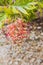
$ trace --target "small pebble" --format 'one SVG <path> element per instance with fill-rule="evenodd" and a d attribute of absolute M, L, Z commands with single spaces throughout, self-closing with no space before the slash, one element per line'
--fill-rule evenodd
<path fill-rule="evenodd" d="M 42 28 L 41 27 L 37 27 L 38 30 Z"/>
<path fill-rule="evenodd" d="M 41 34 L 43 37 L 43 32 Z"/>

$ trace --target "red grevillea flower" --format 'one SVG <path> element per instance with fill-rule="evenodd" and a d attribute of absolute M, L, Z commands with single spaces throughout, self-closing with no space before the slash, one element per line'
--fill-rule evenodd
<path fill-rule="evenodd" d="M 25 23 L 20 19 L 17 20 L 17 21 L 6 26 L 6 28 L 4 28 L 4 31 L 7 37 L 11 36 L 9 37 L 14 41 L 18 40 L 19 38 L 19 40 L 22 39 L 27 38 L 28 34 L 27 33 L 27 24 Z"/>

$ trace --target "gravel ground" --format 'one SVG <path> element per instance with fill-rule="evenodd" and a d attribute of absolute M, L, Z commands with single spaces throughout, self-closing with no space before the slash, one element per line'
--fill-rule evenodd
<path fill-rule="evenodd" d="M 31 31 L 30 34 L 29 36 L 28 34 L 29 38 L 24 41 L 23 41 L 18 44 L 10 44 L 13 43 L 9 41 L 5 36 L 2 31 L 1 29 L 0 32 L 0 65 L 43 65 L 43 23 L 37 24 L 39 23 L 32 23 L 30 27 L 29 27 Z"/>

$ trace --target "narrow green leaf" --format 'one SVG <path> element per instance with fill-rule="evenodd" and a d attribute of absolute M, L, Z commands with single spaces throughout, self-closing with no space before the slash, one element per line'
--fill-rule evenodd
<path fill-rule="evenodd" d="M 14 5 L 13 7 L 12 5 L 12 10 L 14 14 L 18 14 L 19 12 Z"/>
<path fill-rule="evenodd" d="M 27 11 L 22 7 L 20 6 L 15 7 L 18 9 L 16 10 L 18 10 L 22 13 L 28 15 Z"/>
<path fill-rule="evenodd" d="M 0 28 L 2 28 L 4 23 L 4 20 L 7 18 L 6 15 L 2 15 L 1 17 L 0 15 Z"/>

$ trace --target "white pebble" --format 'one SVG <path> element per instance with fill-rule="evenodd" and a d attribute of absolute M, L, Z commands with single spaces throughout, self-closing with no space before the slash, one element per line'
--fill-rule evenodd
<path fill-rule="evenodd" d="M 18 65 L 18 64 L 17 60 L 14 64 L 17 65 Z"/>
<path fill-rule="evenodd" d="M 41 34 L 43 37 L 43 32 Z"/>
<path fill-rule="evenodd" d="M 37 27 L 37 29 L 41 29 L 41 27 Z"/>

